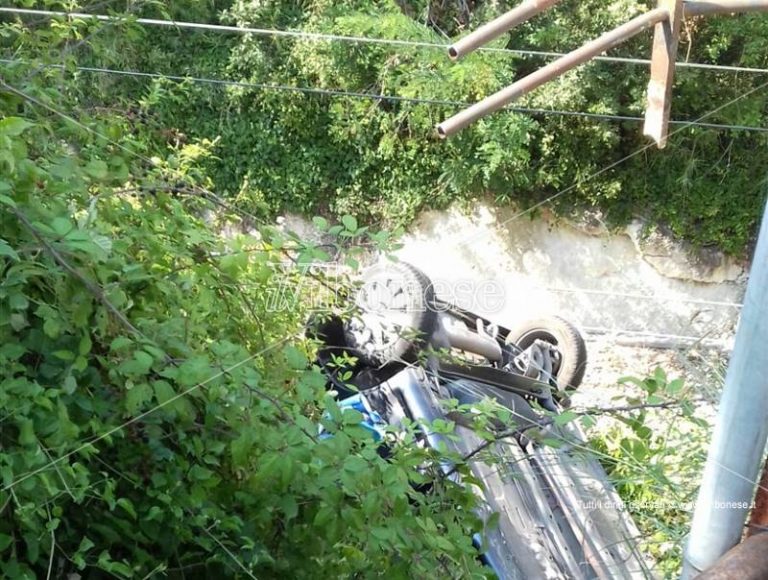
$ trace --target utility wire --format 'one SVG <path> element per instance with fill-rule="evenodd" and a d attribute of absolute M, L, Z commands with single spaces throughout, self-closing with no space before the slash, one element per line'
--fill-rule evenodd
<path fill-rule="evenodd" d="M 638 293 L 631 293 L 611 291 L 607 291 L 579 288 L 570 288 L 541 286 L 537 286 L 536 288 L 555 293 L 566 293 L 587 294 L 603 296 L 618 297 L 640 300 L 647 300 L 661 303 L 666 301 L 732 308 L 741 309 L 743 304 L 737 302 L 721 301 L 688 298 L 665 295 L 661 297 Z"/>
<path fill-rule="evenodd" d="M 635 294 L 572 288 L 560 288 L 548 287 L 544 289 L 554 292 L 574 292 L 618 296 L 639 299 L 656 299 L 653 297 L 640 294 Z M 300 90 L 304 92 L 315 92 L 320 91 L 324 94 L 328 94 L 385 99 L 390 98 L 382 95 L 372 95 L 364 93 L 353 93 L 337 91 L 331 91 L 324 89 L 302 89 L 298 87 L 279 87 L 286 90 Z M 739 308 L 739 303 L 676 298 L 667 298 L 670 300 L 691 303 Z M 121 74 L 128 74 L 134 76 L 149 76 L 153 78 L 171 78 L 151 73 L 136 73 L 129 71 L 115 71 L 108 69 L 94 69 L 87 67 L 81 67 L 87 72 L 105 72 Z M 404 97 L 393 97 L 397 100 L 404 100 L 420 102 L 430 102 L 434 104 L 463 105 L 464 103 L 452 101 L 434 101 L 422 99 L 411 99 Z M 235 81 L 225 81 L 213 79 L 197 79 L 199 81 L 220 84 L 232 84 L 251 87 L 254 83 L 243 83 Z M 740 96 L 701 117 L 703 118 L 764 87 L 758 87 Z M 647 146 L 609 166 L 609 168 L 614 166 L 646 149 Z M 565 193 L 569 187 L 537 205 L 536 207 Z M 272 85 L 258 85 L 257 88 L 278 88 Z M 193 78 L 176 77 L 176 80 L 197 80 Z M 553 113 L 553 111 L 543 110 L 536 112 Z M 674 338 L 695 338 L 689 337 L 674 336 Z M 690 125 L 693 123 L 677 122 L 686 125 Z M 1 59 L 0 62 L 14 62 Z M 564 112 L 562 113 L 579 114 L 574 112 Z M 672 335 L 667 335 L 672 339 Z"/>
<path fill-rule="evenodd" d="M 435 42 L 380 38 L 301 31 L 233 26 L 159 19 L 139 18 L 128 20 L 115 16 L 83 13 L 13 8 L 0 8 L 0 13 L 9 13 L 21 15 L 37 15 L 51 17 L 66 17 L 107 21 L 133 22 L 144 25 L 208 31 L 278 37 L 286 37 L 314 41 L 330 41 L 433 49 L 447 51 L 449 45 Z M 682 68 L 709 70 L 728 72 L 741 72 L 761 74 L 768 74 L 768 69 L 703 63 L 678 62 L 675 67 Z M 563 57 L 566 53 L 520 49 L 482 47 L 477 50 L 482 52 L 553 58 Z M 592 60 L 646 66 L 650 65 L 650 59 L 598 56 Z"/>
<path fill-rule="evenodd" d="M 336 97 L 347 97 L 360 99 L 455 107 L 466 107 L 472 103 L 463 101 L 423 98 L 312 87 L 258 83 L 201 77 L 185 76 L 96 67 L 76 66 L 75 69 L 81 72 L 167 80 L 253 89 L 314 94 Z M 507 106 L 502 110 L 533 115 L 552 115 L 578 117 L 617 122 L 644 122 L 644 117 L 561 110 Z M 695 121 L 671 120 L 670 125 L 693 126 L 717 130 L 734 130 L 763 133 L 768 132 L 768 127 L 760 127 L 730 124 L 707 123 Z M 27 64 L 24 60 L 0 59 L 1 64 Z M 52 64 L 44 66 L 65 70 L 71 68 L 61 65 Z"/>
<path fill-rule="evenodd" d="M 84 35 L 75 42 L 67 44 L 57 56 L 63 60 L 64 56 L 80 47 L 93 38 L 97 34 L 102 33 L 104 29 L 112 27 L 115 22 L 110 22 L 108 26 L 100 27 Z M 102 9 L 115 2 L 117 0 L 105 0 L 88 7 L 88 8 L 93 9 L 101 8 Z M 130 16 L 132 12 L 139 9 L 142 5 L 142 0 L 139 0 L 129 7 L 124 16 Z M 44 67 L 42 64 L 30 72 L 25 80 L 27 82 L 41 71 Z M 50 17 L 44 15 L 40 19 L 36 20 L 31 23 L 33 27 L 41 24 L 44 20 L 48 20 Z"/>
<path fill-rule="evenodd" d="M 153 412 L 163 405 L 171 402 L 176 399 L 171 399 L 163 404 L 147 411 L 141 415 L 130 419 L 107 433 L 87 441 L 80 447 L 60 457 L 39 469 L 23 474 L 18 478 L 5 487 L 9 488 L 34 475 L 64 460 L 74 454 L 89 447 L 102 439 Z M 32 102 L 49 110 L 62 117 L 70 120 L 91 132 L 97 133 L 94 130 L 81 123 L 70 116 L 6 84 L 7 83 L 1 83 L 8 89 L 19 94 Z M 229 372 L 234 368 L 241 365 L 275 347 L 289 339 L 291 337 L 287 337 L 267 347 L 261 351 L 237 363 L 222 372 Z M 190 390 L 203 386 L 208 382 L 216 378 L 214 376 L 201 383 L 192 387 Z M 610 331 L 613 329 L 605 329 L 593 328 L 592 331 L 598 331 L 605 330 Z M 182 392 L 177 395 L 177 397 L 185 396 L 188 392 Z M 138 157 L 143 158 L 140 154 L 126 150 Z M 672 338 L 679 338 L 674 335 L 666 335 Z M 720 107 L 727 106 L 730 102 Z M 115 142 L 107 138 L 108 141 Z"/>
<path fill-rule="evenodd" d="M 697 336 L 670 334 L 652 331 L 646 331 L 630 329 L 586 326 L 582 329 L 589 333 L 611 335 L 626 335 L 642 337 L 650 339 L 662 339 L 690 342 L 700 342 L 708 338 L 708 334 L 701 336 Z M 722 342 L 715 339 L 712 342 Z"/>

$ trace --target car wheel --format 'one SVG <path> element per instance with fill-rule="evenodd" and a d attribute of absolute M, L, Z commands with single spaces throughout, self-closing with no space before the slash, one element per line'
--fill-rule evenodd
<path fill-rule="evenodd" d="M 536 340 L 542 340 L 555 346 L 560 355 L 560 360 L 553 365 L 553 373 L 561 390 L 574 390 L 581 384 L 586 370 L 587 358 L 586 346 L 582 335 L 574 325 L 563 318 L 553 316 L 525 321 L 510 329 L 507 339 L 507 344 L 514 344 L 522 350 L 528 349 Z"/>
<path fill-rule="evenodd" d="M 402 262 L 378 265 L 366 270 L 361 279 L 362 283 L 354 299 L 359 312 L 345 324 L 345 335 L 347 343 L 363 353 L 367 363 L 378 366 L 393 363 L 412 363 L 417 361 L 419 353 L 436 328 L 437 314 L 434 308 L 434 289 L 428 277 L 412 265 Z"/>

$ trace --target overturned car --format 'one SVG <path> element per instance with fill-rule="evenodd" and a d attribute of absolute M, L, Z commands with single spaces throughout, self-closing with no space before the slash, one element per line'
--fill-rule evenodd
<path fill-rule="evenodd" d="M 653 574 L 635 545 L 638 532 L 597 460 L 588 448 L 584 434 L 575 423 L 552 420 L 569 406 L 569 393 L 578 387 L 584 376 L 587 359 L 585 343 L 577 328 L 559 317 L 532 320 L 509 328 L 440 300 L 427 276 L 409 264 L 401 262 L 377 265 L 365 272 L 353 297 L 355 307 L 350 315 L 310 323 L 311 334 L 321 342 L 317 362 L 344 403 L 366 411 L 371 431 L 379 424 L 396 426 L 406 419 L 427 425 L 437 419 L 455 419 L 457 437 L 447 437 L 424 428 L 422 444 L 448 448 L 471 460 L 472 476 L 483 485 L 473 487 L 482 498 L 481 518 L 497 514 L 498 523 L 477 540 L 483 560 L 499 578 L 649 578 Z M 474 432 L 472 423 L 453 413 L 456 403 L 469 408 L 488 399 L 498 402 L 513 418 L 510 424 L 493 424 L 500 436 L 490 443 Z M 342 355 L 353 358 L 354 366 L 342 382 L 333 361 Z M 559 442 L 556 446 L 541 443 L 543 439 Z"/>

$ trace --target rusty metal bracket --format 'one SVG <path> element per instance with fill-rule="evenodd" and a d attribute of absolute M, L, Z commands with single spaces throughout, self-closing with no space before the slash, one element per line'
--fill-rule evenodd
<path fill-rule="evenodd" d="M 442 138 L 452 135 L 481 118 L 500 109 L 543 84 L 588 61 L 651 26 L 655 26 L 644 128 L 644 134 L 652 138 L 660 149 L 667 143 L 676 55 L 682 20 L 687 17 L 762 11 L 768 11 L 768 0 L 657 0 L 657 8 L 637 17 L 545 66 L 453 116 L 437 126 L 437 133 Z M 455 61 L 496 38 L 508 30 L 552 6 L 560 0 L 525 0 L 522 4 L 485 25 L 449 47 L 449 57 Z"/>
<path fill-rule="evenodd" d="M 647 104 L 645 116 L 644 134 L 654 140 L 659 148 L 665 147 L 667 141 L 677 49 L 681 22 L 683 18 L 683 0 L 658 0 L 658 7 L 667 10 L 668 18 L 658 23 L 655 28 L 651 62 L 651 76 L 647 93 Z"/>
<path fill-rule="evenodd" d="M 638 16 L 621 26 L 607 33 L 545 66 L 455 115 L 437 126 L 438 135 L 443 138 L 453 134 L 477 120 L 501 108 L 543 84 L 588 61 L 594 57 L 634 36 L 652 26 L 668 18 L 668 11 L 663 8 L 657 8 Z"/>

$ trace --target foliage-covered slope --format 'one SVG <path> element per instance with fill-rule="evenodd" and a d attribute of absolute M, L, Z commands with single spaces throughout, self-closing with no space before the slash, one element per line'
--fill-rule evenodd
<path fill-rule="evenodd" d="M 388 462 L 358 428 L 359 414 L 340 411 L 307 360 L 313 346 L 297 339 L 308 311 L 299 290 L 335 282 L 310 277 L 299 267 L 323 256 L 323 249 L 257 224 L 259 217 L 283 208 L 332 210 L 405 223 L 420 209 L 487 194 L 528 203 L 568 185 L 640 146 L 637 129 L 575 118 L 505 113 L 492 117 L 445 144 L 434 140 L 431 128 L 451 107 L 402 102 L 369 100 L 119 77 L 80 70 L 76 66 L 93 65 L 401 95 L 408 98 L 477 99 L 536 64 L 486 52 L 453 66 L 439 52 L 181 32 L 76 21 L 63 24 L 31 19 L 2 26 L 3 65 L 0 92 L 0 422 L 0 570 L 5 577 L 64 577 L 75 570 L 87 577 L 288 577 L 412 576 L 416 578 L 481 575 L 470 538 L 482 525 L 471 512 L 475 496 L 437 475 L 442 458 L 413 445 L 412 433 L 393 445 Z M 745 243 L 761 191 L 762 141 L 753 135 L 695 130 L 685 131 L 664 154 L 652 152 L 580 186 L 566 202 L 596 203 L 618 220 L 642 209 L 701 242 L 717 241 L 736 251 Z M 465 6 L 430 5 L 431 25 L 423 25 L 426 6 L 377 3 L 236 3 L 227 19 L 261 26 L 294 27 L 347 34 L 441 41 L 438 25 L 458 34 Z M 597 63 L 531 100 L 528 105 L 616 112 L 639 110 L 643 77 L 609 75 Z M 511 42 L 527 47 L 567 48 L 640 9 L 633 3 L 602 11 L 589 3 L 574 11 L 574 4 L 524 29 Z M 717 81 L 691 84 L 678 114 L 693 116 L 752 85 L 754 79 L 717 74 Z M 744 57 L 728 52 L 740 34 L 723 24 L 706 30 L 707 57 L 760 65 L 759 37 L 744 43 Z M 213 22 L 227 5 L 174 2 L 170 13 L 158 3 L 130 5 L 137 14 Z M 622 435 L 610 456 L 630 451 L 641 469 L 657 445 L 637 407 L 630 439 Z M 717 117 L 722 121 L 758 124 L 764 102 L 756 96 Z M 383 241 L 348 215 L 335 230 L 347 240 Z M 258 233 L 222 241 L 219 228 L 240 224 L 244 215 Z M 672 487 L 655 470 L 637 485 L 663 495 Z M 497 8 L 477 5 L 474 16 L 488 19 Z M 318 422 L 335 436 L 317 438 Z M 590 410 L 564 417 L 591 420 Z M 664 388 L 674 395 L 682 385 L 672 382 Z M 647 392 L 658 399 L 656 381 Z"/>

